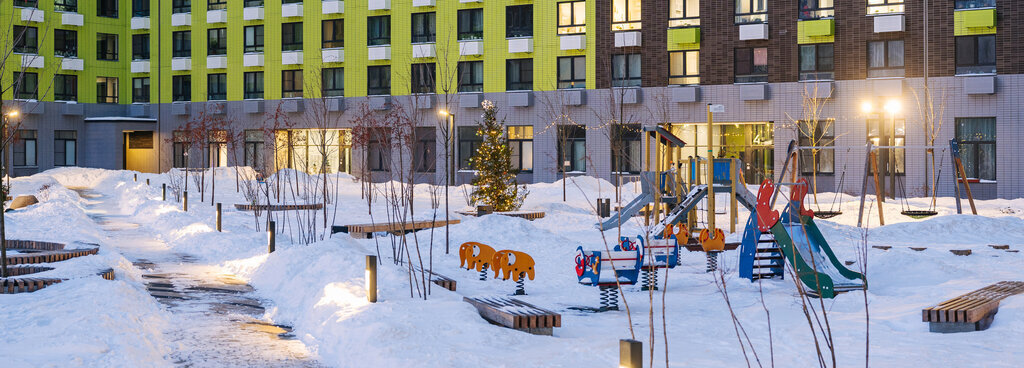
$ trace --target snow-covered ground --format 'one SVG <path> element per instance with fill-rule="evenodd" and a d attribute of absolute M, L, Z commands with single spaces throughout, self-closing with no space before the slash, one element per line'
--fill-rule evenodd
<path fill-rule="evenodd" d="M 296 218 L 279 218 L 277 252 L 266 254 L 266 233 L 256 231 L 252 213 L 235 211 L 232 204 L 248 202 L 236 189 L 232 170 L 218 170 L 216 201 L 224 203 L 224 232 L 214 230 L 214 207 L 191 190 L 189 212 L 181 212 L 179 203 L 161 201 L 160 184 L 169 181 L 165 175 L 140 174 L 136 183 L 129 172 L 68 168 L 12 180 L 14 194 L 36 194 L 42 203 L 7 214 L 10 238 L 102 244 L 99 255 L 73 260 L 49 273 L 73 279 L 31 294 L 0 295 L 0 320 L 4 320 L 0 357 L 19 366 L 170 366 L 177 347 L 167 336 L 181 321 L 146 292 L 140 272 L 118 251 L 107 234 L 86 213 L 87 202 L 65 187 L 87 187 L 116 200 L 120 211 L 147 230 L 171 252 L 193 256 L 200 263 L 241 277 L 267 302 L 265 321 L 294 327 L 294 333 L 322 365 L 344 367 L 383 366 L 470 367 L 485 366 L 612 366 L 618 359 L 618 339 L 634 337 L 644 342 L 646 362 L 652 333 L 656 366 L 664 366 L 666 330 L 670 366 L 741 366 L 746 364 L 728 310 L 701 253 L 684 253 L 681 266 L 660 275 L 669 287 L 651 297 L 636 286 L 626 287 L 625 298 L 631 312 L 584 313 L 569 308 L 598 306 L 598 289 L 579 285 L 573 268 L 576 248 L 604 249 L 605 239 L 592 225 L 597 221 L 591 205 L 597 197 L 614 197 L 614 188 L 607 182 L 585 177 L 569 179 L 566 202 L 562 202 L 562 183 L 532 185 L 524 209 L 544 210 L 548 216 L 533 222 L 504 216 L 460 217 L 462 223 L 450 227 L 450 254 L 445 254 L 445 229 L 419 232 L 410 256 L 433 261 L 435 271 L 458 281 L 458 293 L 434 286 L 428 300 L 411 297 L 407 269 L 392 264 L 392 238 L 354 239 L 342 233 L 310 245 L 286 244 L 295 236 Z M 1024 199 L 978 201 L 979 216 L 955 214 L 953 198 L 938 199 L 938 216 L 919 220 L 900 215 L 900 200 L 885 203 L 886 226 L 879 226 L 872 197 L 867 202 L 869 231 L 856 228 L 858 198 L 842 196 L 842 216 L 816 221 L 839 259 L 854 261 L 866 238 L 871 367 L 938 366 L 1018 367 L 1024 364 L 1024 352 L 1016 348 L 1024 338 L 1024 295 L 1003 300 L 991 329 L 979 333 L 933 334 L 921 320 L 921 308 L 1002 280 L 1024 280 L 1024 254 L 992 249 L 989 244 L 1009 244 L 1012 250 L 1024 249 Z M 791 279 L 753 283 L 737 277 L 738 252 L 726 252 L 721 256 L 731 304 L 764 366 L 806 367 L 817 363 L 812 337 Z M 536 260 L 536 279 L 527 281 L 525 301 L 562 314 L 562 325 L 551 337 L 531 335 L 487 324 L 462 296 L 507 295 L 515 289 L 512 281 L 477 281 L 478 273 L 458 268 L 457 246 L 468 240 L 525 252 Z M 864 293 L 852 292 L 824 301 L 840 365 L 864 365 L 866 333 Z M 347 178 L 338 181 L 338 199 L 328 208 L 334 225 L 370 222 L 366 201 L 360 197 L 360 183 Z M 379 247 L 383 263 L 378 269 L 379 303 L 367 303 L 364 286 L 365 254 L 376 254 Z M 416 219 L 431 218 L 431 186 L 416 186 Z M 73 275 L 74 270 L 114 267 L 117 281 Z M 463 188 L 451 188 L 451 210 L 466 207 Z M 622 235 L 637 236 L 642 226 L 633 219 L 622 229 Z M 748 214 L 741 209 L 737 231 L 728 239 L 738 241 Z M 374 219 L 381 221 L 387 206 L 377 202 L 373 207 Z M 975 254 L 967 257 L 950 254 L 949 249 L 972 249 Z M 927 208 L 928 199 L 910 200 L 915 209 Z M 635 195 L 633 185 L 624 186 L 624 202 Z M 718 215 L 719 228 L 728 228 L 728 216 Z M 771 317 L 771 340 L 761 297 Z M 822 203 L 832 202 L 833 194 L 818 194 Z M 617 236 L 614 230 L 605 235 L 610 243 Z M 721 195 L 719 212 L 729 203 Z M 874 245 L 893 246 L 890 250 L 875 249 Z"/>

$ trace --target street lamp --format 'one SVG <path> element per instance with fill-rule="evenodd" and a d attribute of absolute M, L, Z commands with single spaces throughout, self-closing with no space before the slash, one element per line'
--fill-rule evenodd
<path fill-rule="evenodd" d="M 445 219 L 446 223 L 445 230 L 445 241 L 446 245 L 445 254 L 449 254 L 450 249 L 449 228 L 448 224 L 450 220 L 449 203 L 450 182 L 454 180 L 454 174 L 450 149 L 453 139 L 454 114 L 446 109 L 439 109 L 438 114 L 446 119 L 448 131 L 445 137 L 445 158 L 446 164 L 445 197 Z"/>
<path fill-rule="evenodd" d="M 889 99 L 882 107 L 883 111 L 890 114 L 892 121 L 892 127 L 891 134 L 886 134 L 882 123 L 879 123 L 879 140 L 878 145 L 888 147 L 884 152 L 886 153 L 883 158 L 886 171 L 885 175 L 889 175 L 891 192 L 889 196 L 895 200 L 896 163 L 896 152 L 894 147 L 897 146 L 895 134 L 896 132 L 896 116 L 902 109 L 902 103 L 896 99 Z M 870 114 L 875 112 L 874 106 L 870 100 L 862 102 L 861 109 L 865 114 Z"/>

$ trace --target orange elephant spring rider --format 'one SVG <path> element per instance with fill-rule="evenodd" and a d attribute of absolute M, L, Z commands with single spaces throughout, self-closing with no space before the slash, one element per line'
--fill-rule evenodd
<path fill-rule="evenodd" d="M 535 274 L 534 266 L 535 262 L 533 258 L 527 254 L 522 252 L 507 250 L 503 250 L 495 253 L 491 264 L 494 265 L 495 278 L 500 278 L 507 281 L 511 276 L 516 283 L 516 288 L 515 295 L 525 295 L 524 282 L 527 276 L 530 280 L 534 280 Z"/>
<path fill-rule="evenodd" d="M 474 269 L 480 272 L 480 280 L 486 280 L 488 267 L 495 267 L 492 262 L 494 258 L 495 252 L 494 248 L 482 243 L 474 242 L 466 242 L 461 245 L 459 249 L 460 262 L 460 266 L 469 269 Z"/>

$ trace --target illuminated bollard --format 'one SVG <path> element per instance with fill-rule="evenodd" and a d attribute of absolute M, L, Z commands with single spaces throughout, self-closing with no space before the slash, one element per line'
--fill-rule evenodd
<path fill-rule="evenodd" d="M 163 183 L 162 186 L 162 201 L 166 201 L 167 195 L 166 187 L 166 183 Z"/>
<path fill-rule="evenodd" d="M 218 232 L 222 232 L 222 204 L 217 202 L 216 207 L 216 228 Z"/>
<path fill-rule="evenodd" d="M 369 302 L 376 303 L 377 299 L 377 257 L 374 255 L 366 255 L 366 278 L 367 298 Z"/>
<path fill-rule="evenodd" d="M 276 239 L 275 228 L 276 230 L 276 225 L 274 221 L 270 221 L 268 224 L 268 253 L 272 253 L 275 251 Z"/>
<path fill-rule="evenodd" d="M 619 364 L 620 368 L 642 368 L 643 364 L 642 353 L 642 343 L 639 341 L 628 339 L 620 339 L 620 362 Z"/>
<path fill-rule="evenodd" d="M 188 193 L 187 191 L 183 191 L 183 209 L 186 213 L 188 210 Z"/>

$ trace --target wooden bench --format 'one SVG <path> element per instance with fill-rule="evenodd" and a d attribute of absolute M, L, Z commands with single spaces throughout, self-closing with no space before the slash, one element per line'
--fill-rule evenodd
<path fill-rule="evenodd" d="M 339 226 L 332 226 L 332 233 L 348 233 L 354 238 L 360 238 L 365 239 L 372 238 L 374 233 L 383 232 L 399 235 L 425 229 L 443 227 L 450 224 L 454 225 L 460 223 L 460 220 L 455 219 L 450 221 L 440 220 L 432 221 L 428 220 L 422 221 L 410 221 L 404 224 L 394 222 L 388 223 L 366 224 L 355 224 Z"/>
<path fill-rule="evenodd" d="M 929 322 L 929 328 L 931 332 L 947 333 L 977 331 L 985 330 L 991 325 L 998 310 L 999 302 L 1003 299 L 1024 292 L 1024 282 L 1018 281 L 1003 281 L 943 302 L 933 307 L 923 309 L 922 314 L 923 322 Z"/>
<path fill-rule="evenodd" d="M 554 327 L 561 327 L 561 318 L 560 314 L 540 308 L 520 300 L 501 296 L 493 297 L 464 297 L 464 301 L 473 305 L 484 319 L 494 324 L 538 335 L 552 335 Z"/>
<path fill-rule="evenodd" d="M 546 213 L 542 211 L 519 211 L 497 212 L 490 212 L 482 213 L 478 211 L 466 211 L 460 210 L 455 212 L 458 214 L 466 216 L 473 216 L 477 217 L 488 214 L 493 214 L 511 217 L 516 217 L 525 219 L 531 221 L 545 217 Z"/>
<path fill-rule="evenodd" d="M 270 205 L 262 204 L 258 205 L 246 204 L 235 204 L 234 206 L 236 210 L 243 211 L 281 211 L 304 210 L 322 210 L 324 205 L 319 203 L 317 204 L 303 204 L 281 205 Z"/>
<path fill-rule="evenodd" d="M 429 276 L 431 282 L 445 289 L 452 291 L 456 291 L 457 284 L 456 280 L 450 278 L 441 274 L 427 270 L 426 272 Z M 413 268 L 414 272 L 417 273 L 421 272 L 420 268 L 414 265 Z"/>

